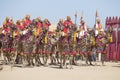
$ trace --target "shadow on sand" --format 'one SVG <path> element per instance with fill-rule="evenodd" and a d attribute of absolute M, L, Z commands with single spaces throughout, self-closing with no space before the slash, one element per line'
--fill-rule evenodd
<path fill-rule="evenodd" d="M 114 67 L 120 68 L 120 64 L 116 65 L 118 66 L 111 66 Z"/>

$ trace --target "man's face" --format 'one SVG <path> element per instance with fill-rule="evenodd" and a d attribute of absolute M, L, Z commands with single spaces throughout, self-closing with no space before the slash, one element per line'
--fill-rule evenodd
<path fill-rule="evenodd" d="M 26 19 L 29 20 L 31 18 L 27 16 Z"/>
<path fill-rule="evenodd" d="M 100 24 L 100 22 L 96 22 L 99 24 Z"/>
<path fill-rule="evenodd" d="M 69 17 L 67 17 L 67 20 L 70 21 L 72 19 Z"/>
<path fill-rule="evenodd" d="M 6 22 L 9 22 L 9 19 L 7 17 Z"/>

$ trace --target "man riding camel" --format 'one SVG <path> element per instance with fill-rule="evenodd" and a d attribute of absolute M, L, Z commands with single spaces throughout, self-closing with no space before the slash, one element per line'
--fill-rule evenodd
<path fill-rule="evenodd" d="M 49 20 L 48 19 L 44 19 L 43 24 L 43 29 L 48 31 L 50 26 L 51 26 L 51 24 Z"/>
<path fill-rule="evenodd" d="M 63 24 L 64 26 L 64 32 L 67 33 L 69 32 L 69 28 L 70 30 L 73 26 L 73 23 L 70 16 L 67 16 L 67 18 L 64 22 Z"/>
<path fill-rule="evenodd" d="M 97 22 L 95 26 L 95 36 L 97 36 L 98 35 L 100 31 L 104 31 L 104 28 L 103 30 L 102 25 L 100 19 L 98 17 Z"/>

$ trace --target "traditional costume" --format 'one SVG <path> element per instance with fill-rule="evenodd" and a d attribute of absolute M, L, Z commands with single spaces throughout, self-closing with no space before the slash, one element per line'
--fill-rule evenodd
<path fill-rule="evenodd" d="M 17 20 L 16 25 L 17 29 L 22 30 L 23 29 L 23 25 L 22 27 L 20 20 Z"/>
<path fill-rule="evenodd" d="M 63 27 L 70 28 L 73 26 L 73 22 L 71 20 L 70 16 L 67 16 L 67 20 L 65 20 L 63 25 L 65 26 Z"/>
<path fill-rule="evenodd" d="M 41 27 L 42 28 L 43 27 L 43 23 L 40 18 L 39 16 L 37 19 L 37 27 Z"/>
<path fill-rule="evenodd" d="M 66 38 L 63 44 L 63 53 L 64 55 L 68 55 L 70 51 L 69 50 L 69 45 L 67 40 Z"/>
<path fill-rule="evenodd" d="M 43 23 L 43 27 L 45 31 L 46 29 L 48 32 L 50 25 L 51 27 L 51 23 L 47 20 L 49 19 L 45 19 Z"/>
<path fill-rule="evenodd" d="M 29 27 L 32 22 L 30 19 L 30 15 L 28 14 L 27 13 L 25 22 L 24 24 L 27 26 L 25 27 Z"/>
<path fill-rule="evenodd" d="M 70 32 L 69 31 L 69 28 L 70 30 L 72 26 L 73 28 L 73 22 L 71 20 L 70 16 L 67 16 L 67 20 L 65 20 L 63 24 L 64 26 L 63 32 L 64 31 L 66 33 Z"/>
<path fill-rule="evenodd" d="M 8 46 L 7 42 L 8 42 L 6 38 L 4 36 L 4 39 L 2 41 L 2 46 L 3 52 L 7 52 L 8 50 L 7 44 Z"/>
<path fill-rule="evenodd" d="M 80 33 L 80 35 L 81 37 L 86 35 L 87 29 L 86 25 L 85 24 L 84 20 L 81 20 Z"/>
<path fill-rule="evenodd" d="M 25 54 L 29 54 L 29 47 L 28 49 L 29 45 L 29 40 L 26 38 L 24 38 L 23 43 L 24 47 L 23 45 L 23 53 Z"/>
<path fill-rule="evenodd" d="M 60 32 L 58 31 L 63 30 L 63 21 L 64 20 L 60 19 L 58 24 L 57 25 L 57 32 Z"/>
<path fill-rule="evenodd" d="M 100 23 L 100 19 L 97 19 L 97 22 L 95 26 L 95 36 L 96 36 L 101 32 L 99 31 L 104 31 L 102 27 L 102 24 Z"/>

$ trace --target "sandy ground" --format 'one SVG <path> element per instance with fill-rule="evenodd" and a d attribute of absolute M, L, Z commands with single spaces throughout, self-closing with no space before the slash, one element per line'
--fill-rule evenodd
<path fill-rule="evenodd" d="M 30 68 L 30 67 L 25 68 L 17 67 L 13 67 L 12 71 L 10 66 L 2 66 L 5 68 L 1 71 L 0 72 L 0 80 L 120 80 L 120 62 L 117 63 L 113 62 L 107 62 L 106 61 L 105 66 L 103 66 L 99 65 L 100 63 L 97 65 L 99 66 L 87 66 L 83 63 L 85 62 L 80 63 L 83 64 L 78 66 L 73 66 L 73 69 L 59 69 L 59 67 L 54 65 L 53 65 L 46 67 L 42 67 L 44 66 Z"/>

